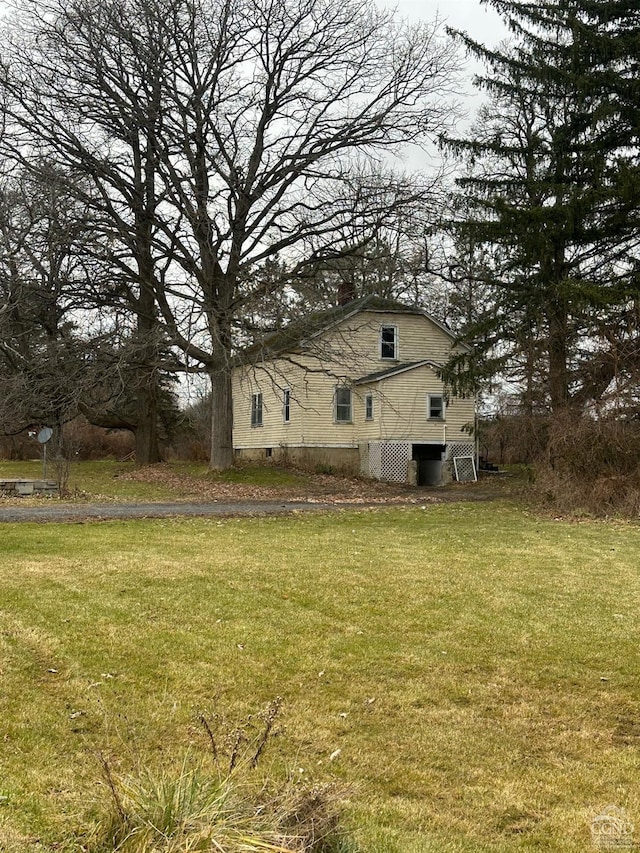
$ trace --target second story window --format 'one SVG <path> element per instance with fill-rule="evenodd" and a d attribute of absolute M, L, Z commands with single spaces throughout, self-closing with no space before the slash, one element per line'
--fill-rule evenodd
<path fill-rule="evenodd" d="M 335 390 L 335 395 L 334 418 L 337 423 L 350 423 L 352 420 L 352 394 L 351 389 L 343 386 L 338 386 Z"/>
<path fill-rule="evenodd" d="M 397 359 L 398 355 L 397 327 L 392 325 L 382 325 L 380 333 L 380 355 L 381 359 L 386 359 L 393 360 Z"/>
<path fill-rule="evenodd" d="M 251 427 L 259 427 L 263 425 L 263 406 L 262 393 L 252 394 L 251 403 Z"/>
<path fill-rule="evenodd" d="M 428 409 L 428 419 L 433 420 L 445 420 L 445 401 L 443 395 L 429 394 L 427 407 Z"/>

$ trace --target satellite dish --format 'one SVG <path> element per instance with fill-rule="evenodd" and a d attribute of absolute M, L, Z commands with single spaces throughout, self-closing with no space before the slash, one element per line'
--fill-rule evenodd
<path fill-rule="evenodd" d="M 39 432 L 37 436 L 37 441 L 41 444 L 46 444 L 51 438 L 53 434 L 52 428 L 48 427 L 43 427 Z"/>

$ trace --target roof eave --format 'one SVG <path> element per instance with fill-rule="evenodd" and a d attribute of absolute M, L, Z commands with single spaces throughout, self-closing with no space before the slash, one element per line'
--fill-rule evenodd
<path fill-rule="evenodd" d="M 420 367 L 427 366 L 435 371 L 439 370 L 443 366 L 430 359 L 424 359 L 424 360 L 406 365 L 400 365 L 396 368 L 391 368 L 388 370 L 379 373 L 370 374 L 354 381 L 354 385 L 374 384 Z"/>

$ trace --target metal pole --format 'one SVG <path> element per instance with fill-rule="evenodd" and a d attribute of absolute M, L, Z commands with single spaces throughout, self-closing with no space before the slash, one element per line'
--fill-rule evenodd
<path fill-rule="evenodd" d="M 46 441 L 43 445 L 43 479 L 46 480 L 47 460 L 47 445 Z"/>

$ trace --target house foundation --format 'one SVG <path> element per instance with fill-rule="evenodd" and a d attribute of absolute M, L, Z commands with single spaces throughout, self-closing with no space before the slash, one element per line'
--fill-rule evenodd
<path fill-rule="evenodd" d="M 453 459 L 462 456 L 475 456 L 474 444 L 451 443 L 447 444 L 403 441 L 362 442 L 357 448 L 345 447 L 309 447 L 237 448 L 234 453 L 237 461 L 290 465 L 318 473 L 331 473 L 420 486 L 435 486 L 447 484 L 455 478 Z"/>
<path fill-rule="evenodd" d="M 235 452 L 235 457 L 237 461 L 258 462 L 271 462 L 275 464 L 291 465 L 306 470 L 318 473 L 332 473 L 349 476 L 357 476 L 361 473 L 359 449 L 352 446 L 348 448 L 279 446 L 270 448 L 238 448 Z"/>

